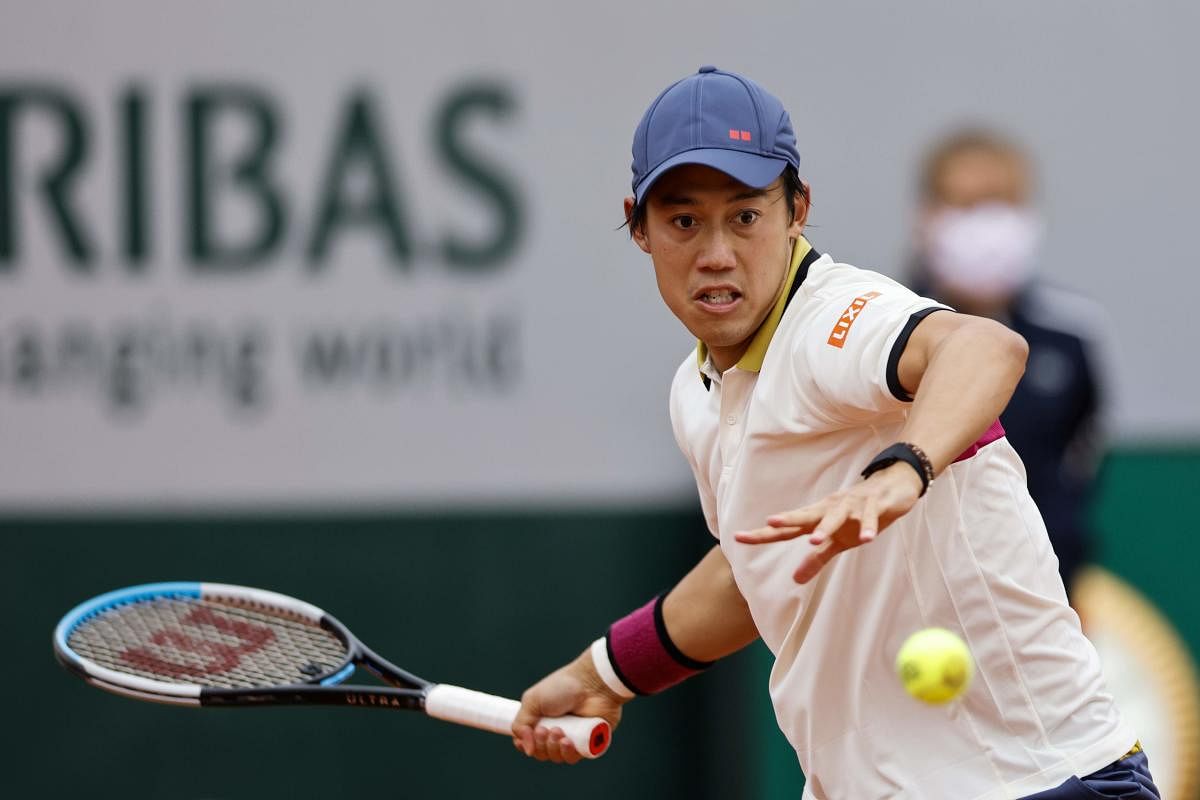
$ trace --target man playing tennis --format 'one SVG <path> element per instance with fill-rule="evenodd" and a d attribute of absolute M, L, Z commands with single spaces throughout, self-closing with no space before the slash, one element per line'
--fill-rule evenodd
<path fill-rule="evenodd" d="M 1136 738 L 1105 691 L 1098 658 L 1068 606 L 1042 519 L 1026 491 L 1023 467 L 996 421 L 1024 370 L 1026 342 L 996 322 L 952 312 L 880 275 L 819 255 L 803 236 L 809 205 L 790 119 L 778 99 L 744 77 L 705 66 L 664 91 L 648 109 L 633 137 L 633 195 L 624 201 L 632 238 L 652 259 L 661 296 L 699 342 L 674 375 L 670 404 L 674 436 L 693 470 L 710 532 L 720 541 L 671 591 L 617 622 L 579 657 L 527 690 L 513 731 L 516 747 L 538 759 L 572 763 L 580 757 L 558 730 L 534 729 L 538 718 L 572 713 L 618 721 L 622 705 L 637 694 L 654 694 L 761 636 L 776 657 L 769 688 L 780 726 L 800 757 L 809 798 L 1158 798 Z M 965 638 L 976 661 L 976 680 L 962 699 L 948 706 L 924 706 L 907 695 L 892 670 L 895 654 L 909 633 L 936 625 Z"/>

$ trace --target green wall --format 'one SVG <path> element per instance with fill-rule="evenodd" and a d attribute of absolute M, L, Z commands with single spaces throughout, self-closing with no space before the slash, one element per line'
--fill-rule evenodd
<path fill-rule="evenodd" d="M 92 689 L 59 669 L 52 658 L 49 635 L 58 618 L 77 602 L 114 587 L 162 579 L 209 580 L 255 585 L 296 595 L 332 612 L 381 654 L 425 677 L 513 696 L 586 646 L 608 623 L 673 583 L 711 544 L 698 513 L 668 512 L 629 514 L 462 514 L 393 518 L 233 518 L 69 520 L 5 520 L 0 527 L 7 658 L 0 661 L 0 679 L 11 689 L 1 730 L 6 796 L 168 797 L 179 798 L 343 797 L 368 793 L 407 798 L 498 797 L 732 797 L 755 791 L 746 730 L 752 728 L 740 694 L 762 691 L 746 674 L 753 662 L 737 657 L 670 693 L 633 704 L 609 754 L 596 762 L 570 768 L 533 762 L 517 755 L 507 739 L 404 713 L 357 709 L 181 709 L 133 702 Z"/>
<path fill-rule="evenodd" d="M 1108 459 L 1101 476 L 1101 491 L 1092 517 L 1100 539 L 1099 559 L 1102 565 L 1129 582 L 1166 614 L 1187 643 L 1192 653 L 1200 660 L 1200 599 L 1197 595 L 1195 573 L 1200 563 L 1200 448 L 1125 450 Z"/>

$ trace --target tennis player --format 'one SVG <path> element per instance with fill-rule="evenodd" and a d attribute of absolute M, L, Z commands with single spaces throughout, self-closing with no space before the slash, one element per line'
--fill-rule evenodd
<path fill-rule="evenodd" d="M 513 732 L 515 746 L 537 759 L 572 763 L 580 758 L 558 730 L 533 729 L 538 718 L 569 713 L 605 716 L 614 726 L 631 697 L 662 691 L 761 636 L 776 658 L 769 687 L 778 721 L 807 775 L 806 798 L 1158 798 L 1143 752 L 1104 687 L 1098 657 L 1068 605 L 1042 519 L 1026 489 L 1024 469 L 997 421 L 1024 370 L 1025 341 L 996 322 L 954 312 L 884 277 L 819 254 L 803 236 L 811 194 L 799 178 L 799 157 L 791 122 L 781 103 L 751 80 L 707 66 L 667 88 L 650 106 L 633 136 L 633 195 L 624 201 L 632 238 L 651 258 L 661 296 L 699 342 L 674 375 L 669 406 L 675 436 L 695 476 L 708 527 L 719 543 L 673 589 L 616 622 L 579 657 L 526 690 Z M 976 679 L 963 698 L 947 706 L 925 706 L 907 695 L 892 670 L 896 653 L 908 634 L 937 625 L 964 637 L 976 660 Z"/>

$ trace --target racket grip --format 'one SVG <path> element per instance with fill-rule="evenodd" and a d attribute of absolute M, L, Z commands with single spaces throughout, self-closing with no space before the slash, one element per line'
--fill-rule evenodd
<path fill-rule="evenodd" d="M 439 719 L 504 735 L 511 735 L 511 728 L 521 704 L 514 700 L 446 684 L 439 684 L 430 688 L 426 695 L 425 710 L 428 715 Z M 607 749 L 611 739 L 611 727 L 607 721 L 599 717 L 586 718 L 574 716 L 541 718 L 537 726 L 544 728 L 560 728 L 572 743 L 579 754 L 588 759 L 600 757 Z"/>

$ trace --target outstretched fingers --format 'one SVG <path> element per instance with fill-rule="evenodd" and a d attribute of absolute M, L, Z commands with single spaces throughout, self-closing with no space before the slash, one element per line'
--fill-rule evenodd
<path fill-rule="evenodd" d="M 835 534 L 840 530 L 850 517 L 851 510 L 844 500 L 834 504 L 821 518 L 810 536 L 810 543 L 815 546 L 823 545 Z"/>
<path fill-rule="evenodd" d="M 809 533 L 809 527 L 791 526 L 785 527 L 766 527 L 734 533 L 736 541 L 747 544 L 761 544 L 789 540 Z"/>
<path fill-rule="evenodd" d="M 810 534 L 823 515 L 824 502 L 773 515 L 767 518 L 767 525 L 753 530 L 734 533 L 736 541 L 748 544 L 761 544 L 789 540 L 801 536 Z"/>
<path fill-rule="evenodd" d="M 865 499 L 863 507 L 856 516 L 859 522 L 859 543 L 867 543 L 871 541 L 877 536 L 879 528 L 879 514 L 875 498 L 870 496 Z"/>
<path fill-rule="evenodd" d="M 793 577 L 796 583 L 803 584 L 813 579 L 820 571 L 834 556 L 848 548 L 847 546 L 838 544 L 836 540 L 830 539 L 824 545 L 812 548 L 808 554 L 804 557 L 794 572 Z"/>
<path fill-rule="evenodd" d="M 735 533 L 736 541 L 747 544 L 761 544 L 784 541 L 806 535 L 812 547 L 805 555 L 793 574 L 798 583 L 807 583 L 840 552 L 873 541 L 879 533 L 881 522 L 880 503 L 872 493 L 852 492 L 832 495 L 817 503 L 794 510 L 775 514 L 768 518 L 764 527 Z"/>

